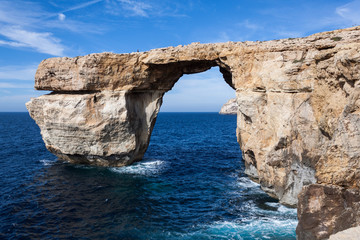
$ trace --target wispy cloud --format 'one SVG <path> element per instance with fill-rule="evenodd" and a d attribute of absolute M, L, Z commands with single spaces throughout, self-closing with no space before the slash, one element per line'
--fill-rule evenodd
<path fill-rule="evenodd" d="M 260 14 L 266 16 L 266 18 L 248 19 L 240 22 L 231 29 L 226 29 L 226 32 L 230 39 L 234 40 L 239 32 L 240 32 L 245 40 L 270 40 L 276 38 L 291 38 L 304 37 L 316 32 L 334 30 L 338 28 L 345 28 L 354 25 L 360 25 L 360 0 L 356 0 L 340 6 L 335 3 L 324 6 L 319 10 L 318 3 L 314 2 L 310 4 L 304 3 L 299 3 L 299 9 L 295 8 L 290 8 L 286 6 L 274 8 L 266 8 L 259 10 Z M 273 21 L 268 21 L 269 17 L 275 20 Z M 268 23 L 271 22 L 271 27 Z M 282 14 L 286 12 L 289 14 Z"/>
<path fill-rule="evenodd" d="M 32 49 L 38 52 L 56 56 L 63 56 L 66 48 L 59 38 L 55 37 L 51 30 L 57 28 L 63 29 L 74 32 L 90 32 L 95 33 L 99 32 L 98 28 L 84 23 L 73 20 L 67 20 L 66 15 L 63 13 L 81 9 L 97 3 L 104 0 L 94 0 L 85 2 L 66 9 L 60 12 L 50 12 L 43 10 L 39 4 L 26 1 L 4 1 L 1 1 L 0 8 L 0 45 L 21 48 L 27 48 Z"/>
<path fill-rule="evenodd" d="M 51 15 L 43 10 L 36 4 L 27 2 L 15 2 L 3 1 L 0 6 L 0 35 L 2 39 L 0 37 L 0 45 L 21 48 L 29 48 L 41 53 L 44 53 L 56 56 L 63 56 L 65 47 L 60 42 L 60 40 L 54 37 L 52 33 L 33 30 L 43 25 L 40 20 L 48 17 Z"/>
<path fill-rule="evenodd" d="M 137 16 L 148 17 L 147 10 L 151 9 L 151 6 L 143 2 L 138 1 L 124 0 L 118 0 L 122 3 L 125 10 L 128 10 Z"/>
<path fill-rule="evenodd" d="M 149 12 L 152 8 L 150 5 L 142 1 L 124 0 L 106 0 L 106 5 L 108 12 L 114 15 L 118 15 L 133 16 L 147 17 L 149 16 Z"/>
<path fill-rule="evenodd" d="M 0 67 L 0 80 L 28 80 L 33 81 L 36 72 L 37 66 L 38 65 L 30 65 L 28 66 L 4 66 Z"/>
<path fill-rule="evenodd" d="M 360 23 L 360 1 L 358 0 L 356 0 L 345 5 L 338 7 L 335 12 L 341 17 L 345 20 L 350 21 L 352 25 L 353 24 L 359 25 Z"/>
<path fill-rule="evenodd" d="M 64 52 L 64 46 L 60 42 L 60 40 L 52 36 L 52 34 L 48 32 L 40 33 L 42 32 L 36 32 L 24 30 L 21 27 L 9 26 L 7 27 L 0 28 L 0 34 L 11 40 L 9 41 L 0 40 L 0 44 L 5 45 L 16 47 L 25 47 L 32 48 L 41 53 L 44 53 L 56 56 L 62 56 Z"/>
<path fill-rule="evenodd" d="M 0 24 L 4 25 L 3 24 L 19 26 L 31 26 L 38 23 L 39 19 L 46 18 L 52 15 L 42 10 L 39 5 L 30 2 L 14 1 L 1 1 L 0 8 Z"/>
<path fill-rule="evenodd" d="M 180 3 L 176 1 L 166 0 L 161 1 L 141 0 L 104 0 L 106 8 L 108 13 L 115 15 L 129 17 L 174 17 L 178 18 L 189 17 L 182 12 L 190 9 L 193 2 L 184 2 Z"/>
<path fill-rule="evenodd" d="M 64 12 L 62 13 L 67 12 L 77 10 L 84 8 L 97 3 L 102 1 L 104 0 L 95 0 L 91 1 L 85 2 L 84 3 L 76 5 L 67 9 L 61 12 Z"/>

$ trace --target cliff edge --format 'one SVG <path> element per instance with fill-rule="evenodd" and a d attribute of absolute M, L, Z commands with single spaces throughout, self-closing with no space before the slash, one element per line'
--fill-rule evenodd
<path fill-rule="evenodd" d="M 32 99 L 26 105 L 31 116 L 39 126 L 47 149 L 62 159 L 70 162 L 109 166 L 123 166 L 141 160 L 149 144 L 151 133 L 165 93 L 170 90 L 182 75 L 202 72 L 218 65 L 226 83 L 236 91 L 237 113 L 237 138 L 243 154 L 247 174 L 259 182 L 263 190 L 284 204 L 298 206 L 299 224 L 297 229 L 298 239 L 325 239 L 334 233 L 360 224 L 358 191 L 360 184 L 360 27 L 355 27 L 316 34 L 304 38 L 275 40 L 263 42 L 233 42 L 210 44 L 193 43 L 189 45 L 156 49 L 146 52 L 124 54 L 100 53 L 72 58 L 51 58 L 41 62 L 35 76 L 35 88 L 39 90 L 50 90 L 51 94 Z"/>

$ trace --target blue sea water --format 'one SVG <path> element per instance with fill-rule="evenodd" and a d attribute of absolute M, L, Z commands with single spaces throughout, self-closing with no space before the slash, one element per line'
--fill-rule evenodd
<path fill-rule="evenodd" d="M 296 210 L 284 207 L 261 191 L 259 185 L 249 180 L 244 173 L 244 166 L 235 133 L 236 125 L 236 116 L 220 115 L 216 113 L 160 113 L 157 120 L 144 160 L 131 166 L 120 168 L 91 167 L 60 162 L 45 149 L 39 129 L 27 113 L 0 113 L 0 238 L 7 239 L 280 239 L 295 239 Z"/>

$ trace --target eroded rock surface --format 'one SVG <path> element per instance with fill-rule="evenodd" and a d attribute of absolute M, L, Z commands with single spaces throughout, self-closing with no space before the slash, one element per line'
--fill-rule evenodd
<path fill-rule="evenodd" d="M 38 68 L 35 79 L 36 90 L 53 90 L 52 94 L 33 99 L 26 105 L 30 113 L 40 127 L 46 147 L 60 158 L 73 162 L 110 166 L 123 166 L 141 159 L 148 145 L 151 132 L 165 92 L 169 90 L 182 75 L 205 71 L 218 65 L 226 83 L 236 90 L 236 101 L 238 106 L 237 137 L 242 150 L 248 176 L 259 181 L 264 190 L 284 204 L 296 206 L 299 192 L 308 184 L 335 185 L 350 191 L 359 189 L 360 167 L 360 27 L 346 29 L 316 34 L 305 38 L 276 40 L 264 42 L 232 42 L 212 44 L 195 44 L 151 50 L 147 52 L 124 54 L 102 53 L 73 58 L 55 58 L 44 60 Z M 299 239 L 316 230 L 302 227 Z M 321 231 L 331 233 L 340 229 L 324 225 Z M 301 198 L 301 203 L 315 194 L 310 191 Z M 327 218 L 323 215 L 317 215 L 318 219 Z M 305 218 L 299 217 L 301 226 Z"/>
<path fill-rule="evenodd" d="M 298 239 L 328 239 L 331 234 L 353 227 L 360 225 L 360 191 L 353 189 L 346 189 L 342 187 L 332 185 L 312 184 L 305 187 L 299 195 L 298 215 L 299 219 L 299 223 L 297 230 Z"/>
<path fill-rule="evenodd" d="M 238 110 L 238 106 L 237 103 L 236 98 L 233 98 L 227 101 L 222 107 L 219 112 L 219 114 L 228 115 L 236 115 Z"/>
<path fill-rule="evenodd" d="M 155 123 L 156 117 L 161 104 L 163 91 L 136 92 L 118 91 L 100 91 L 102 92 L 69 94 L 65 93 L 54 93 L 38 97 L 31 100 L 27 105 L 30 115 L 34 118 L 41 129 L 42 136 L 48 150 L 55 154 L 61 159 L 76 163 L 92 164 L 102 166 L 121 166 L 128 165 L 142 158 L 148 146 L 151 132 Z"/>

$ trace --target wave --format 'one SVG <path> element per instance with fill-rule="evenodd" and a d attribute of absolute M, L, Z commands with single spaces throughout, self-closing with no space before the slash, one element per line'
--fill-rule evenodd
<path fill-rule="evenodd" d="M 294 236 L 295 231 L 298 221 L 294 219 L 281 219 L 274 217 L 270 217 L 268 218 L 264 218 L 256 220 L 249 220 L 242 226 L 240 231 L 244 237 L 253 237 L 253 239 L 278 239 L 282 238 L 287 239 L 287 237 Z"/>
<path fill-rule="evenodd" d="M 297 209 L 295 208 L 289 208 L 282 205 L 280 205 L 280 207 L 278 209 L 279 212 L 284 213 L 288 213 L 296 216 L 297 214 Z"/>
<path fill-rule="evenodd" d="M 296 217 L 297 213 L 297 209 L 295 208 L 290 208 L 283 205 L 277 202 L 266 202 L 265 204 L 271 207 L 276 208 L 277 208 L 277 211 L 282 214 L 288 214 L 295 215 Z"/>
<path fill-rule="evenodd" d="M 120 167 L 114 167 L 110 170 L 117 173 L 126 174 L 143 175 L 148 176 L 155 175 L 159 174 L 165 169 L 166 163 L 165 161 L 157 160 L 142 160 L 144 161 L 138 162 L 130 166 Z"/>
<path fill-rule="evenodd" d="M 261 185 L 253 181 L 246 177 L 240 177 L 237 182 L 238 185 L 245 189 L 248 188 L 259 188 L 260 186 Z"/>
<path fill-rule="evenodd" d="M 297 224 L 297 220 L 282 220 L 274 218 L 270 218 L 266 219 L 251 219 L 239 221 L 217 221 L 207 225 L 193 227 L 199 229 L 194 231 L 186 233 L 181 234 L 177 233 L 167 233 L 167 235 L 175 239 L 232 239 L 236 240 L 251 239 L 288 239 L 295 239 L 295 229 Z"/>
<path fill-rule="evenodd" d="M 219 221 L 211 224 L 212 225 L 207 225 L 203 226 L 201 230 L 196 231 L 183 236 L 184 239 L 205 239 L 203 238 L 212 239 L 232 239 L 241 240 L 243 239 L 240 234 L 243 227 L 235 222 L 223 221 Z"/>

